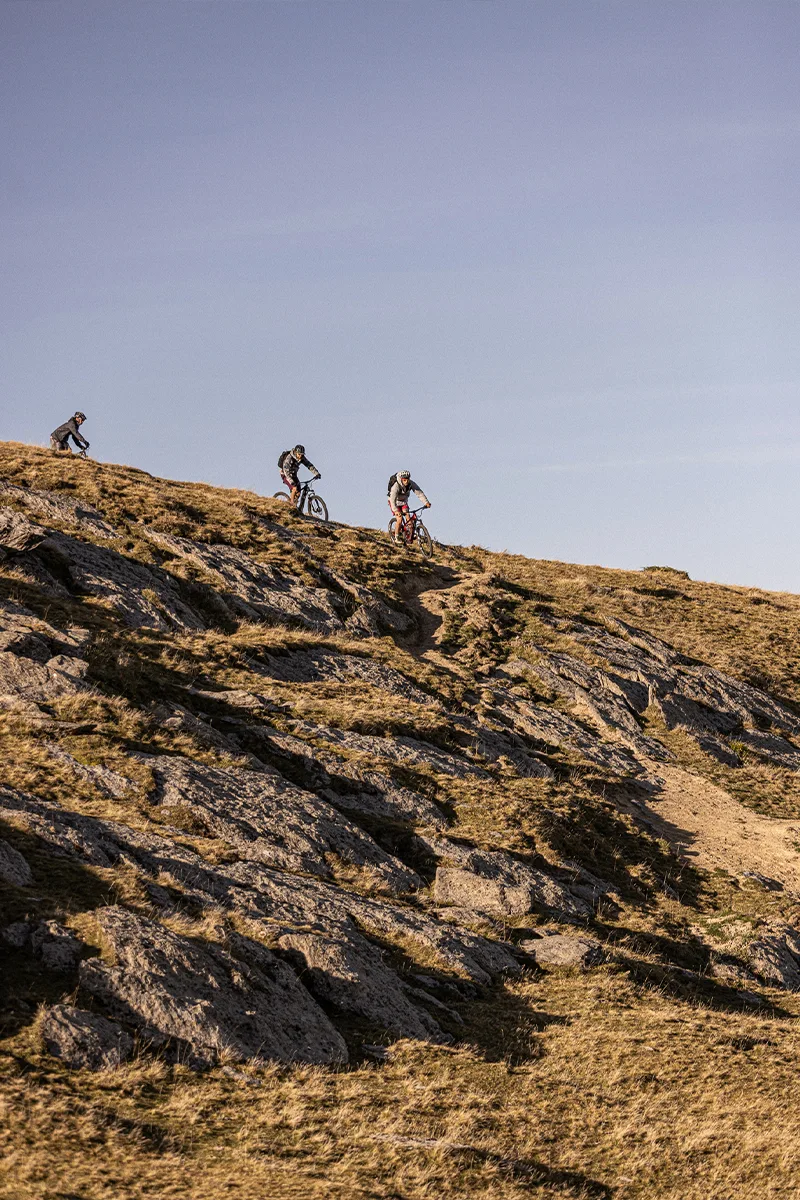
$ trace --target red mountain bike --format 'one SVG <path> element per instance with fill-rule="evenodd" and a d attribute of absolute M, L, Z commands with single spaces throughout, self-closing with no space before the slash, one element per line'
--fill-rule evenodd
<path fill-rule="evenodd" d="M 400 532 L 396 542 L 410 548 L 416 540 L 424 557 L 431 557 L 433 550 L 433 540 L 429 532 L 417 515 L 423 508 L 403 512 L 400 527 Z M 396 517 L 392 517 L 388 525 L 388 532 L 394 539 L 396 526 Z"/>

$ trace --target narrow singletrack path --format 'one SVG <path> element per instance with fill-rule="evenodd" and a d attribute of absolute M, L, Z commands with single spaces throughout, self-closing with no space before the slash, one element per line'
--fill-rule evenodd
<path fill-rule="evenodd" d="M 632 811 L 639 814 L 644 812 L 657 835 L 665 838 L 691 864 L 705 870 L 722 869 L 736 876 L 751 872 L 776 880 L 792 891 L 800 891 L 800 820 L 772 818 L 753 812 L 721 788 L 709 781 L 684 769 L 654 763 L 654 771 L 663 781 L 662 787 L 651 796 L 635 801 Z"/>

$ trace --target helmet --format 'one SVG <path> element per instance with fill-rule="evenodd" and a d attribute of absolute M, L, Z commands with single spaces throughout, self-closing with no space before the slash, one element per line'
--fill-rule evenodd
<path fill-rule="evenodd" d="M 305 453 L 305 447 L 301 444 L 299 444 L 294 447 L 293 452 L 296 456 L 303 456 Z"/>
<path fill-rule="evenodd" d="M 83 412 L 77 411 L 74 415 L 74 419 L 79 419 L 85 421 L 86 417 Z"/>
<path fill-rule="evenodd" d="M 397 478 L 410 478 L 411 474 L 409 470 L 405 469 L 397 472 Z"/>

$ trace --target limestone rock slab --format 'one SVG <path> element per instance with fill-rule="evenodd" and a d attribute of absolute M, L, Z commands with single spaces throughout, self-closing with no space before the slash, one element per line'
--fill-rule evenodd
<path fill-rule="evenodd" d="M 306 871 L 328 877 L 332 872 L 325 855 L 335 854 L 351 865 L 371 868 L 393 891 L 404 891 L 420 886 L 419 876 L 386 852 L 367 834 L 327 802 L 283 780 L 277 773 L 253 771 L 242 768 L 211 768 L 183 758 L 166 756 L 148 760 L 157 783 L 156 801 L 162 806 L 188 806 L 215 835 L 227 841 L 244 857 L 286 869 Z"/>
<path fill-rule="evenodd" d="M 213 1060 L 222 1054 L 241 1060 L 269 1060 L 323 1064 L 347 1062 L 348 1054 L 343 1039 L 291 970 L 261 945 L 244 938 L 235 939 L 235 955 L 220 946 L 190 940 L 128 910 L 115 906 L 96 911 L 99 925 L 115 961 L 114 966 L 93 958 L 82 963 L 81 984 L 112 1011 L 140 1027 L 146 1035 L 162 1040 L 174 1038 Z"/>
<path fill-rule="evenodd" d="M 534 958 L 538 965 L 550 968 L 574 968 L 587 969 L 603 961 L 604 953 L 602 944 L 592 937 L 554 934 L 539 938 L 522 941 L 519 945 L 520 949 Z"/>
<path fill-rule="evenodd" d="M 116 1068 L 129 1059 L 133 1051 L 133 1039 L 120 1025 L 99 1015 L 82 1010 L 71 1005 L 61 1004 L 49 1008 L 45 1013 L 40 1027 L 40 1031 L 45 1048 L 52 1055 L 61 1059 L 70 1067 L 76 1069 L 105 1070 Z"/>
<path fill-rule="evenodd" d="M 30 867 L 23 855 L 4 840 L 0 839 L 0 881 L 18 887 L 28 887 L 33 883 L 33 877 Z"/>

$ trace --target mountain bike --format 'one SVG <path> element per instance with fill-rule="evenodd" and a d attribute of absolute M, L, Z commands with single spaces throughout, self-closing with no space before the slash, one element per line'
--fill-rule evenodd
<path fill-rule="evenodd" d="M 403 513 L 400 526 L 400 532 L 397 538 L 397 543 L 411 547 L 415 541 L 419 544 L 420 550 L 425 557 L 431 557 L 433 550 L 433 541 L 429 532 L 417 515 L 425 506 Z M 396 517 L 392 517 L 388 525 L 388 532 L 394 539 L 396 524 Z"/>
<path fill-rule="evenodd" d="M 295 507 L 301 514 L 306 506 L 308 516 L 324 521 L 328 521 L 328 509 L 322 497 L 316 494 L 312 487 L 313 479 L 309 479 L 305 481 L 299 481 L 301 489 Z M 274 498 L 282 499 L 291 502 L 291 498 L 288 493 L 281 491 L 274 494 Z"/>

